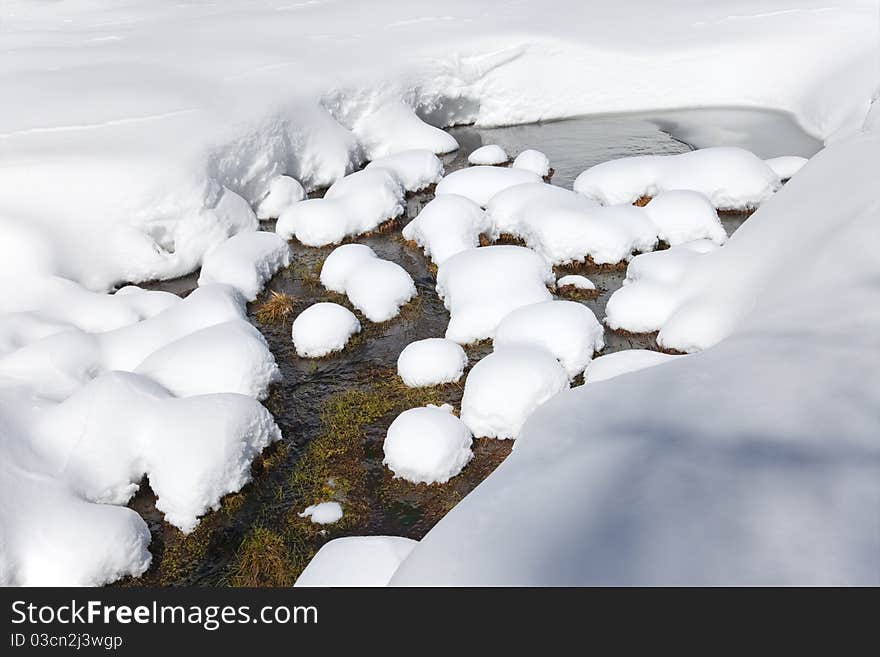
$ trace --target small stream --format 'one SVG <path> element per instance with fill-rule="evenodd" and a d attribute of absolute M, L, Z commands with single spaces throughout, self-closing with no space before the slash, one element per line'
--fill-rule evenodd
<path fill-rule="evenodd" d="M 267 339 L 284 377 L 265 403 L 274 414 L 285 438 L 254 464 L 254 481 L 237 494 L 228 496 L 219 511 L 208 514 L 194 533 L 186 537 L 163 521 L 147 481 L 130 505 L 143 515 L 152 530 L 154 563 L 143 577 L 122 584 L 155 585 L 289 585 L 310 557 L 325 541 L 342 535 L 389 534 L 420 539 L 447 511 L 485 478 L 510 453 L 511 441 L 476 439 L 473 462 L 447 484 L 428 486 L 394 480 L 381 463 L 384 434 L 391 421 L 405 408 L 430 401 L 444 401 L 459 407 L 463 385 L 449 385 L 418 393 L 403 390 L 394 377 L 397 355 L 411 341 L 444 335 L 449 316 L 435 291 L 433 270 L 421 251 L 403 241 L 399 231 L 434 195 L 422 192 L 409 197 L 406 215 L 392 231 L 356 239 L 409 271 L 420 294 L 395 319 L 377 326 L 360 317 L 365 331 L 343 351 L 323 359 L 302 359 L 296 355 L 289 335 L 292 318 L 317 301 L 347 302 L 323 289 L 317 281 L 321 263 L 333 247 L 315 249 L 291 242 L 293 265 L 274 276 L 266 291 L 250 308 L 250 318 Z M 497 143 L 512 155 L 531 147 L 546 152 L 555 171 L 551 183 L 568 188 L 583 169 L 608 159 L 641 154 L 671 154 L 714 145 L 742 145 L 763 157 L 813 154 L 822 146 L 798 129 L 786 115 L 756 110 L 714 109 L 580 118 L 557 122 L 490 129 L 469 126 L 450 129 L 462 148 L 444 159 L 447 173 L 467 165 L 467 155 L 482 144 Z M 558 276 L 573 271 L 587 275 L 600 289 L 597 297 L 580 299 L 602 320 L 607 299 L 621 285 L 625 268 L 557 269 Z M 316 490 L 342 503 L 346 514 L 340 523 L 322 528 L 296 515 L 307 505 L 325 500 L 314 498 Z M 255 312 L 272 291 L 293 296 L 293 311 L 281 323 L 261 322 Z M 633 348 L 657 348 L 652 336 L 622 335 L 606 331 L 606 353 Z M 196 275 L 149 286 L 185 295 L 196 286 Z M 747 219 L 747 214 L 726 214 L 721 218 L 730 235 Z M 471 365 L 492 349 L 488 344 L 468 347 Z M 344 443 L 336 434 L 349 436 Z"/>

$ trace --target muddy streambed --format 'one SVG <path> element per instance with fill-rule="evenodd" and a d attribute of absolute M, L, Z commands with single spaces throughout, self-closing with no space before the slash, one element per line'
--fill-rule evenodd
<path fill-rule="evenodd" d="M 420 539 L 450 509 L 487 476 L 510 453 L 511 441 L 475 439 L 473 461 L 447 484 L 430 486 L 395 480 L 382 465 L 382 443 L 388 426 L 401 411 L 428 403 L 448 402 L 459 408 L 464 383 L 417 390 L 405 388 L 396 376 L 395 363 L 400 351 L 411 341 L 444 335 L 449 316 L 435 290 L 434 270 L 421 251 L 401 240 L 400 229 L 434 196 L 423 192 L 409 197 L 406 216 L 388 231 L 358 239 L 382 257 L 398 263 L 412 275 L 419 293 L 392 321 L 374 325 L 360 316 L 364 329 L 344 351 L 323 359 L 299 359 L 290 338 L 291 321 L 298 313 L 319 300 L 348 304 L 344 297 L 325 291 L 318 281 L 321 264 L 332 248 L 309 248 L 292 241 L 292 266 L 278 273 L 249 311 L 250 319 L 266 337 L 284 377 L 265 403 L 282 429 L 283 441 L 267 450 L 253 465 L 254 480 L 240 492 L 225 497 L 219 510 L 208 514 L 188 537 L 164 522 L 147 480 L 130 505 L 146 519 L 152 534 L 153 565 L 144 576 L 121 584 L 289 585 L 325 541 L 345 535 L 388 534 Z M 741 145 L 764 157 L 793 154 L 811 156 L 820 146 L 781 114 L 753 110 L 717 109 L 580 118 L 550 123 L 492 129 L 462 127 L 450 129 L 462 148 L 443 159 L 447 172 L 466 166 L 467 155 L 482 144 L 498 143 L 513 155 L 529 147 L 546 152 L 555 171 L 552 183 L 569 188 L 581 170 L 605 160 L 636 154 L 671 154 L 713 145 Z M 607 298 L 622 284 L 625 268 L 557 268 L 557 274 L 585 273 L 599 288 L 598 296 L 577 298 L 602 319 Z M 339 500 L 346 514 L 338 524 L 321 527 L 297 515 L 310 503 Z M 657 348 L 652 336 L 624 335 L 606 331 L 606 353 L 631 348 Z M 148 286 L 184 295 L 195 287 L 196 275 Z M 276 317 L 267 317 L 265 304 L 275 292 L 293 299 L 276 307 Z M 743 214 L 727 214 L 721 218 L 730 235 L 748 218 Z M 472 365 L 492 349 L 488 343 L 467 348 Z"/>

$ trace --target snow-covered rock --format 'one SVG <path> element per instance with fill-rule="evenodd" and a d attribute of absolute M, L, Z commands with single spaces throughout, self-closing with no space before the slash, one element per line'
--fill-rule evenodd
<path fill-rule="evenodd" d="M 507 245 L 501 245 L 470 249 L 461 252 L 444 261 L 437 270 L 437 291 L 451 315 L 445 337 L 461 344 L 465 344 L 492 337 L 499 322 L 510 312 L 516 308 L 552 298 L 547 286 L 556 282 L 552 269 L 547 261 L 530 249 Z"/>
<path fill-rule="evenodd" d="M 605 324 L 613 329 L 622 329 L 635 333 L 647 333 L 659 330 L 668 319 L 680 302 L 680 288 L 684 278 L 695 262 L 712 252 L 702 250 L 702 240 L 698 245 L 684 244 L 662 251 L 638 255 L 629 264 L 623 286 L 612 294 L 606 305 Z"/>
<path fill-rule="evenodd" d="M 317 504 L 306 507 L 298 516 L 302 518 L 309 518 L 313 523 L 322 525 L 333 524 L 342 519 L 343 515 L 342 505 L 337 502 L 322 502 Z"/>
<path fill-rule="evenodd" d="M 315 358 L 324 356 L 332 352 L 342 350 L 353 335 L 360 332 L 361 326 L 356 316 L 348 309 L 335 303 L 321 302 L 312 305 L 297 316 L 292 325 L 292 339 L 298 355 L 302 357 Z"/>
<path fill-rule="evenodd" d="M 250 324 L 243 320 L 233 320 L 195 331 L 157 350 L 148 356 L 134 371 L 152 379 L 179 397 L 225 392 L 238 393 L 262 400 L 266 398 L 271 384 L 281 379 L 280 371 L 264 337 Z"/>
<path fill-rule="evenodd" d="M 578 290 L 587 291 L 597 290 L 595 284 L 588 278 L 582 275 L 570 274 L 560 277 L 556 282 L 556 288 L 571 287 Z"/>
<path fill-rule="evenodd" d="M 468 358 L 463 348 L 457 343 L 444 338 L 428 338 L 410 343 L 401 352 L 397 361 L 397 373 L 408 387 L 424 387 L 459 381 L 468 362 Z"/>
<path fill-rule="evenodd" d="M 31 445 L 43 458 L 48 471 L 67 481 L 78 494 L 91 501 L 124 505 L 136 491 L 143 476 L 148 474 L 151 487 L 157 496 L 156 507 L 165 514 L 165 520 L 186 532 L 192 531 L 203 513 L 218 506 L 223 495 L 239 490 L 250 478 L 250 464 L 253 458 L 272 442 L 280 439 L 280 432 L 268 412 L 254 400 L 242 395 L 223 393 L 176 399 L 164 388 L 137 374 L 112 371 L 95 379 L 61 403 L 46 409 L 32 425 Z"/>
<path fill-rule="evenodd" d="M 357 172 L 340 179 L 329 188 L 323 198 L 308 199 L 295 204 L 281 215 L 276 224 L 276 232 L 285 239 L 294 237 L 307 246 L 321 246 L 338 243 L 347 238 L 371 231 L 384 222 L 400 215 L 405 210 L 404 187 L 396 174 L 385 168 L 373 168 Z"/>
<path fill-rule="evenodd" d="M 664 363 L 682 357 L 678 355 L 665 354 L 657 351 L 642 349 L 629 349 L 601 356 L 590 362 L 586 369 L 584 376 L 586 383 L 595 383 Z"/>
<path fill-rule="evenodd" d="M 551 168 L 549 159 L 543 152 L 532 149 L 528 149 L 517 155 L 513 162 L 512 167 L 533 172 L 542 178 L 548 177 Z"/>
<path fill-rule="evenodd" d="M 206 254 L 198 281 L 199 285 L 211 283 L 223 283 L 231 285 L 240 291 L 247 300 L 254 301 L 267 281 L 280 269 L 290 264 L 290 252 L 287 244 L 278 234 L 261 231 L 237 234 L 211 250 Z"/>
<path fill-rule="evenodd" d="M 559 392 L 570 388 L 569 376 L 551 352 L 541 347 L 531 346 L 511 346 L 496 351 L 479 361 L 472 369 L 467 377 L 461 407 L 461 419 L 476 437 L 488 437 L 504 439 L 516 438 L 523 424 L 533 411 Z"/>
<path fill-rule="evenodd" d="M 337 538 L 326 543 L 312 559 L 297 579 L 294 587 L 382 587 L 387 585 L 401 563 L 409 554 L 418 541 L 402 537 L 374 536 Z"/>
<path fill-rule="evenodd" d="M 573 191 L 543 182 L 529 182 L 510 187 L 494 195 L 487 206 L 487 211 L 492 222 L 495 238 L 503 234 L 519 236 L 526 230 L 521 227 L 537 224 L 547 213 L 559 210 L 569 210 L 585 213 L 592 211 L 600 207 L 597 202 Z"/>
<path fill-rule="evenodd" d="M 395 153 L 374 160 L 367 165 L 366 170 L 384 168 L 394 173 L 401 182 L 405 190 L 409 192 L 415 192 L 426 188 L 442 180 L 444 169 L 442 162 L 431 150 L 421 149 L 414 149 Z"/>
<path fill-rule="evenodd" d="M 660 192 L 645 207 L 644 211 L 657 228 L 658 238 L 673 246 L 701 239 L 707 239 L 719 245 L 726 241 L 727 235 L 714 207 L 704 195 L 698 192 L 682 190 Z"/>
<path fill-rule="evenodd" d="M 306 193 L 299 181 L 289 176 L 282 175 L 275 178 L 270 182 L 267 195 L 259 203 L 256 210 L 256 216 L 260 220 L 276 219 L 293 205 L 305 198 Z"/>
<path fill-rule="evenodd" d="M 509 156 L 501 146 L 496 144 L 488 144 L 480 147 L 471 152 L 468 157 L 468 163 L 472 165 L 498 165 L 507 163 L 509 160 Z"/>
<path fill-rule="evenodd" d="M 493 166 L 474 166 L 452 172 L 443 178 L 437 185 L 435 192 L 437 196 L 448 194 L 457 194 L 466 197 L 485 208 L 494 195 L 512 186 L 529 182 L 539 182 L 541 177 L 531 171 Z"/>
<path fill-rule="evenodd" d="M 742 210 L 756 207 L 769 198 L 780 186 L 779 176 L 762 160 L 750 152 L 738 147 L 714 147 L 673 155 L 650 155 L 627 157 L 598 164 L 581 173 L 574 182 L 574 190 L 606 205 L 632 203 L 642 197 L 652 197 L 669 190 L 690 190 L 699 192 L 709 198 L 714 207 L 720 210 Z"/>
<path fill-rule="evenodd" d="M 372 322 L 384 322 L 396 316 L 403 305 L 418 294 L 410 274 L 396 263 L 378 258 L 367 258 L 353 270 L 346 282 L 346 293 L 352 304 Z"/>
<path fill-rule="evenodd" d="M 419 245 L 435 264 L 439 265 L 453 255 L 467 249 L 479 246 L 479 238 L 481 234 L 489 234 L 491 230 L 490 222 L 485 211 L 468 198 L 454 194 L 444 194 L 435 198 L 423 207 L 417 216 L 405 226 L 402 232 L 404 238 Z"/>
<path fill-rule="evenodd" d="M 446 132 L 423 122 L 404 102 L 394 101 L 386 104 L 363 117 L 354 125 L 353 130 L 360 140 L 368 159 L 373 160 L 403 151 L 415 149 L 426 149 L 436 154 L 444 154 L 458 149 L 458 144 L 454 138 Z"/>
<path fill-rule="evenodd" d="M 334 249 L 323 262 L 320 274 L 320 282 L 328 290 L 342 294 L 346 293 L 346 283 L 352 272 L 366 261 L 377 257 L 375 253 L 369 246 L 361 244 L 345 244 Z"/>
<path fill-rule="evenodd" d="M 787 180 L 791 178 L 807 163 L 808 159 L 800 156 L 779 156 L 781 157 L 770 158 L 765 160 L 765 164 L 771 168 L 782 181 Z"/>
<path fill-rule="evenodd" d="M 544 348 L 556 357 L 571 379 L 584 371 L 594 354 L 604 348 L 603 328 L 589 308 L 575 301 L 552 300 L 521 307 L 506 315 L 498 325 L 493 341 L 494 350 L 498 351 L 514 346 L 530 345 Z"/>
<path fill-rule="evenodd" d="M 459 474 L 473 456 L 471 449 L 472 435 L 467 426 L 452 413 L 452 407 L 447 404 L 441 407 L 433 406 L 410 409 L 400 414 L 390 425 L 383 445 L 384 455 L 383 462 L 395 475 L 412 483 L 445 483 L 451 478 Z"/>

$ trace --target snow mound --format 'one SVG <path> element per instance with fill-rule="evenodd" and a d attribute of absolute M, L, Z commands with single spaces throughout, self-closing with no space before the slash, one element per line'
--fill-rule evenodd
<path fill-rule="evenodd" d="M 402 102 L 397 101 L 386 104 L 357 121 L 353 127 L 353 131 L 363 146 L 367 159 L 373 160 L 403 151 L 418 149 L 426 149 L 436 154 L 443 154 L 457 150 L 459 146 L 455 139 L 445 131 L 429 125 L 421 120 L 412 109 Z"/>
<path fill-rule="evenodd" d="M 297 316 L 292 325 L 292 339 L 298 355 L 302 357 L 317 358 L 343 349 L 352 335 L 360 332 L 361 326 L 356 316 L 348 309 L 335 303 L 321 302 L 312 305 Z"/>
<path fill-rule="evenodd" d="M 95 379 L 61 403 L 47 409 L 36 418 L 30 444 L 43 457 L 47 469 L 67 481 L 78 494 L 91 501 L 112 504 L 125 504 L 136 491 L 143 476 L 148 475 L 157 498 L 156 507 L 165 513 L 165 520 L 189 533 L 197 525 L 199 515 L 216 508 L 224 495 L 238 490 L 250 480 L 250 463 L 266 446 L 280 438 L 280 433 L 271 416 L 258 402 L 246 396 L 226 393 L 175 399 L 168 391 L 142 376 L 121 372 L 110 372 Z"/>
<path fill-rule="evenodd" d="M 382 587 L 386 586 L 402 562 L 417 544 L 417 541 L 402 537 L 376 536 L 338 538 L 328 542 L 315 555 L 297 579 L 294 587 Z"/>
<path fill-rule="evenodd" d="M 585 383 L 594 383 L 661 364 L 682 357 L 678 355 L 672 355 L 645 349 L 629 349 L 597 357 L 587 367 L 585 373 Z"/>
<path fill-rule="evenodd" d="M 508 439 L 516 438 L 529 415 L 537 408 L 559 392 L 570 388 L 569 376 L 553 355 L 544 348 L 532 346 L 513 346 L 498 350 L 487 356 L 475 365 L 467 377 L 461 407 L 461 419 L 475 436 Z"/>
<path fill-rule="evenodd" d="M 509 162 L 509 156 L 501 146 L 496 144 L 488 144 L 480 147 L 471 152 L 467 159 L 470 165 L 500 165 Z"/>
<path fill-rule="evenodd" d="M 308 199 L 295 204 L 278 218 L 275 231 L 285 239 L 294 237 L 307 246 L 322 246 L 338 243 L 347 238 L 371 231 L 384 222 L 400 215 L 405 209 L 405 191 L 401 182 L 393 172 L 384 168 L 373 168 L 356 172 L 340 179 L 329 188 L 323 198 Z"/>
<path fill-rule="evenodd" d="M 800 156 L 781 156 L 764 160 L 765 164 L 772 169 L 781 180 L 787 180 L 791 178 L 807 163 L 808 159 Z"/>
<path fill-rule="evenodd" d="M 492 166 L 473 166 L 468 168 L 457 170 L 446 176 L 438 183 L 435 193 L 438 196 L 445 194 L 456 194 L 467 197 L 482 207 L 486 207 L 494 195 L 512 186 L 529 182 L 540 182 L 540 176 L 530 171 L 525 170 Z"/>
<path fill-rule="evenodd" d="M 458 343 L 442 338 L 428 338 L 410 343 L 401 352 L 397 361 L 397 373 L 408 387 L 424 387 L 459 381 L 468 362 L 468 358 L 464 350 Z"/>
<path fill-rule="evenodd" d="M 444 174 L 444 168 L 442 162 L 432 151 L 424 149 L 413 149 L 392 154 L 374 160 L 367 165 L 366 170 L 382 168 L 389 170 L 399 179 L 407 192 L 414 192 L 422 190 L 440 181 Z"/>
<path fill-rule="evenodd" d="M 377 258 L 367 258 L 356 267 L 346 282 L 346 293 L 352 304 L 372 322 L 383 322 L 393 318 L 399 313 L 400 308 L 417 294 L 413 280 L 407 271 L 394 262 Z"/>
<path fill-rule="evenodd" d="M 256 215 L 259 220 L 277 219 L 287 210 L 296 203 L 304 199 L 306 195 L 304 188 L 297 180 L 289 176 L 282 175 L 275 178 L 270 182 L 267 195 L 257 206 Z"/>
<path fill-rule="evenodd" d="M 341 505 L 337 502 L 324 502 L 309 506 L 302 512 L 297 515 L 302 518 L 310 518 L 311 522 L 322 525 L 335 523 L 342 519 L 343 515 L 343 510 Z"/>
<path fill-rule="evenodd" d="M 323 263 L 320 275 L 320 282 L 328 290 L 342 294 L 346 294 L 346 282 L 353 271 L 367 260 L 377 257 L 375 253 L 369 246 L 361 244 L 347 244 L 335 248 L 327 257 Z"/>
<path fill-rule="evenodd" d="M 529 249 L 508 244 L 470 249 L 459 253 L 444 261 L 438 268 L 436 290 L 451 314 L 445 337 L 461 344 L 466 344 L 494 336 L 496 328 L 503 317 L 516 308 L 552 298 L 547 287 L 556 281 L 548 261 Z"/>
<path fill-rule="evenodd" d="M 446 194 L 437 197 L 424 206 L 417 216 L 405 226 L 402 232 L 404 238 L 419 245 L 435 264 L 439 265 L 450 257 L 462 251 L 479 246 L 479 236 L 490 231 L 490 223 L 485 211 L 468 198 L 454 194 Z"/>
<path fill-rule="evenodd" d="M 538 222 L 549 212 L 560 210 L 572 210 L 586 213 L 598 208 L 599 204 L 593 200 L 569 190 L 543 182 L 529 182 L 510 187 L 494 195 L 486 208 L 493 226 L 493 239 L 503 234 L 518 236 L 522 233 L 521 226 L 531 225 Z"/>
<path fill-rule="evenodd" d="M 574 211 L 565 209 L 548 211 L 542 216 L 538 214 L 532 215 L 537 219 L 520 223 L 518 234 L 526 244 L 555 265 L 583 262 L 589 257 L 595 264 L 612 264 L 627 260 L 636 252 L 652 251 L 658 242 L 657 229 L 647 216 L 645 209 L 626 204 L 608 207 L 600 207 L 588 212 Z"/>
<path fill-rule="evenodd" d="M 531 148 L 520 153 L 513 161 L 512 168 L 521 169 L 533 172 L 542 178 L 546 178 L 549 174 L 551 168 L 549 158 L 542 152 Z"/>
<path fill-rule="evenodd" d="M 259 331 L 246 321 L 238 319 L 197 330 L 155 351 L 133 370 L 155 381 L 180 398 L 212 393 L 229 392 L 246 395 L 261 400 L 266 399 L 271 384 L 281 379 L 280 371 L 265 339 Z"/>
<path fill-rule="evenodd" d="M 209 251 L 204 258 L 198 284 L 219 283 L 229 284 L 239 290 L 247 300 L 254 301 L 265 284 L 278 270 L 290 264 L 290 252 L 287 244 L 278 234 L 261 231 L 237 234 Z"/>
<path fill-rule="evenodd" d="M 635 333 L 648 333 L 660 330 L 680 303 L 684 278 L 698 260 L 704 258 L 709 251 L 703 251 L 699 242 L 696 246 L 685 244 L 662 251 L 638 255 L 629 264 L 623 286 L 612 294 L 606 305 L 605 325 L 613 329 L 621 329 Z"/>
<path fill-rule="evenodd" d="M 672 246 L 701 239 L 707 239 L 719 245 L 726 241 L 727 235 L 714 207 L 704 195 L 698 192 L 682 190 L 660 192 L 645 207 L 645 212 L 657 228 L 659 238 Z"/>
<path fill-rule="evenodd" d="M 571 274 L 560 277 L 556 282 L 557 291 L 560 288 L 569 286 L 579 290 L 589 291 L 590 290 L 596 290 L 595 284 L 588 278 L 582 275 L 577 275 Z"/>
<path fill-rule="evenodd" d="M 498 351 L 514 346 L 530 345 L 544 348 L 558 359 L 571 380 L 585 370 L 594 353 L 604 348 L 603 328 L 589 308 L 576 301 L 552 300 L 521 307 L 504 317 L 498 326 L 493 341 L 494 350 Z"/>
<path fill-rule="evenodd" d="M 762 160 L 747 150 L 736 147 L 713 147 L 672 155 L 651 155 L 627 157 L 598 164 L 581 173 L 574 182 L 574 190 L 607 205 L 633 203 L 641 197 L 653 197 L 666 190 L 690 190 L 700 192 L 709 198 L 714 207 L 720 210 L 742 210 L 755 208 L 777 191 L 780 185 L 779 176 Z"/>
<path fill-rule="evenodd" d="M 412 483 L 445 483 L 460 472 L 473 457 L 471 449 L 472 439 L 470 430 L 459 418 L 452 414 L 452 407 L 447 404 L 441 407 L 431 406 L 404 411 L 390 425 L 383 446 L 385 456 L 383 462 L 396 476 Z"/>

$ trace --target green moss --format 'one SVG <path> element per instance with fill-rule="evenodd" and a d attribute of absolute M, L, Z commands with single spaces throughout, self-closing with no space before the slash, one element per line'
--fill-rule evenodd
<path fill-rule="evenodd" d="M 268 586 L 291 586 L 295 581 L 297 573 L 304 567 L 298 561 L 297 553 L 284 535 L 265 527 L 255 527 L 245 538 L 238 548 L 229 583 L 233 586 L 245 587 Z"/>

